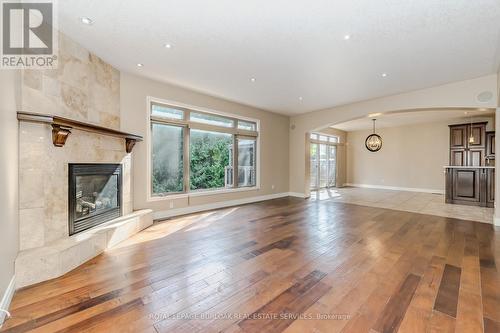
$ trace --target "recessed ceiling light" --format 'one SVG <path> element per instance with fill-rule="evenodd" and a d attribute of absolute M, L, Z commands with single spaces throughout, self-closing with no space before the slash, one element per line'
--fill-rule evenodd
<path fill-rule="evenodd" d="M 303 101 L 303 97 L 301 96 L 297 99 L 299 99 L 299 101 Z"/>
<path fill-rule="evenodd" d="M 167 43 L 167 44 L 164 45 L 164 47 L 168 49 L 172 48 L 172 44 Z"/>
<path fill-rule="evenodd" d="M 93 20 L 88 17 L 81 17 L 80 20 L 83 24 L 90 25 L 92 25 L 94 23 Z"/>
<path fill-rule="evenodd" d="M 351 35 L 347 34 L 346 35 L 345 34 L 343 38 L 345 39 L 343 40 L 349 40 L 351 37 Z"/>
<path fill-rule="evenodd" d="M 256 78 L 251 78 L 250 81 L 252 82 L 256 82 Z"/>
<path fill-rule="evenodd" d="M 385 78 L 386 77 L 389 75 L 386 73 L 382 73 L 381 76 Z"/>
<path fill-rule="evenodd" d="M 142 67 L 145 66 L 141 63 L 137 63 L 137 67 Z"/>

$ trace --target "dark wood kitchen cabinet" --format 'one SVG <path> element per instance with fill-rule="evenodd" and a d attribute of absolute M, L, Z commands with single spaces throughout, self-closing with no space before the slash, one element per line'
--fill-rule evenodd
<path fill-rule="evenodd" d="M 494 206 L 495 174 L 495 169 L 491 167 L 472 167 L 468 166 L 462 167 L 454 166 L 456 167 L 446 167 L 446 203 L 492 207 Z"/>
<path fill-rule="evenodd" d="M 488 179 L 487 183 L 488 189 L 486 194 L 487 196 L 487 207 L 494 207 L 495 193 L 495 170 L 496 169 L 492 168 L 491 169 L 487 169 L 488 175 L 487 174 Z"/>
<path fill-rule="evenodd" d="M 473 142 L 466 140 L 467 143 L 469 148 L 485 148 L 486 146 L 486 126 L 487 122 L 482 122 L 484 123 L 474 123 L 470 125 L 468 125 L 468 140 L 471 136 L 474 139 Z"/>
<path fill-rule="evenodd" d="M 450 149 L 463 149 L 467 148 L 467 139 L 468 127 L 471 125 L 463 124 L 461 125 L 449 125 L 450 129 Z"/>
<path fill-rule="evenodd" d="M 449 161 L 451 166 L 484 166 L 487 152 L 487 143 L 486 126 L 487 122 L 481 122 L 477 123 L 453 125 L 449 125 L 450 131 L 450 156 Z M 469 138 L 473 138 L 472 142 Z M 492 132 L 494 138 L 494 132 Z"/>
<path fill-rule="evenodd" d="M 467 124 L 449 125 L 450 131 L 450 150 L 449 152 L 450 166 L 445 167 L 446 173 L 446 203 L 481 206 L 484 207 L 494 207 L 495 191 L 495 171 L 494 167 L 495 157 L 495 131 L 486 131 L 487 122 L 476 122 L 478 123 Z"/>
<path fill-rule="evenodd" d="M 486 157 L 494 157 L 495 153 L 495 131 L 490 131 L 486 132 Z"/>

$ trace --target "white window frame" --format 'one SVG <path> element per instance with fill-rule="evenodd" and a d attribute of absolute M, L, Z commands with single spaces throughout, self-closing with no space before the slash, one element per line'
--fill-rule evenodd
<path fill-rule="evenodd" d="M 260 124 L 260 120 L 248 117 L 218 111 L 203 107 L 196 106 L 150 96 L 147 96 L 146 101 L 147 128 L 145 140 L 147 147 L 147 202 L 165 201 L 169 201 L 173 199 L 186 198 L 237 192 L 252 191 L 261 189 L 261 163 Z M 210 128 L 216 131 L 224 132 L 233 134 L 233 138 L 237 135 L 245 136 L 253 132 L 257 132 L 256 141 L 257 149 L 256 156 L 256 185 L 252 187 L 244 187 L 226 188 L 208 189 L 188 190 L 185 192 L 178 192 L 166 193 L 162 195 L 153 195 L 152 190 L 152 135 L 151 126 L 152 122 L 151 111 L 151 106 L 155 103 L 185 110 L 185 120 L 169 119 L 165 118 L 163 122 L 175 125 L 179 125 L 188 127 L 188 123 L 194 123 L 189 125 L 192 128 L 204 130 L 210 130 Z M 235 127 L 231 128 L 227 127 L 226 128 L 202 123 L 189 122 L 189 111 L 201 112 L 231 118 L 235 121 Z M 237 128 L 237 120 L 252 122 L 256 124 L 256 131 L 241 130 Z M 184 180 L 189 182 L 189 174 L 184 174 Z M 237 183 L 237 178 L 232 181 Z"/>
<path fill-rule="evenodd" d="M 340 142 L 340 137 L 336 135 L 330 135 L 321 133 L 313 132 L 309 134 L 309 141 L 312 143 L 319 143 L 333 145 L 341 145 Z M 319 140 L 319 138 L 320 136 L 327 137 L 328 140 Z M 336 138 L 336 142 L 331 142 L 329 139 L 332 138 Z M 311 136 L 313 135 L 317 135 L 318 139 L 313 139 Z"/>
<path fill-rule="evenodd" d="M 320 149 L 319 145 L 322 144 L 328 146 L 336 146 L 336 156 L 335 177 L 335 181 L 336 185 L 332 187 L 338 187 L 337 181 L 338 177 L 338 162 L 337 158 L 338 154 L 338 147 L 343 145 L 340 142 L 340 137 L 336 135 L 330 135 L 322 133 L 316 132 L 311 132 L 309 135 L 309 149 L 311 149 L 311 144 L 318 144 L 318 156 L 317 154 L 318 162 L 318 166 L 317 175 L 318 179 L 317 184 L 321 181 L 319 180 L 320 174 L 319 170 L 320 166 L 319 159 L 319 149 Z M 316 191 L 322 189 L 321 187 L 314 188 L 310 186 L 310 190 Z M 323 136 L 327 138 L 327 140 L 319 140 L 319 136 Z M 329 138 L 336 138 L 336 142 L 331 142 Z M 316 135 L 317 139 L 313 139 L 311 135 Z M 327 172 L 329 175 L 329 167 L 327 164 Z M 327 156 L 331 155 L 330 154 L 330 151 L 328 149 Z M 333 188 L 328 186 L 325 188 Z M 328 161 L 329 157 L 327 157 Z"/>

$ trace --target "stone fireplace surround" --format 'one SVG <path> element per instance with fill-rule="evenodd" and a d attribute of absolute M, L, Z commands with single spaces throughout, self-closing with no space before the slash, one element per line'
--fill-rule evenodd
<path fill-rule="evenodd" d="M 25 122 L 20 122 L 20 251 L 15 264 L 17 288 L 22 287 L 63 275 L 112 246 L 129 237 L 152 224 L 152 210 L 133 211 L 131 199 L 131 154 L 126 153 L 123 139 L 74 130 L 64 147 L 54 147 L 51 138 L 51 129 L 50 125 Z M 123 169 L 122 199 L 123 215 L 124 216 L 69 237 L 68 212 L 68 163 L 120 163 Z"/>
<path fill-rule="evenodd" d="M 52 140 L 52 127 L 48 124 L 19 121 L 19 219 L 20 251 L 15 263 L 16 287 L 19 288 L 60 276 L 152 224 L 152 210 L 133 211 L 132 194 L 132 165 L 131 154 L 126 151 L 124 139 L 73 129 L 64 147 L 54 147 Z M 20 112 L 55 115 L 116 130 L 120 130 L 120 72 L 63 34 L 59 32 L 59 63 L 57 69 L 45 70 L 23 70 L 21 77 Z M 68 210 L 68 163 L 106 163 L 122 165 L 122 217 L 69 237 Z"/>

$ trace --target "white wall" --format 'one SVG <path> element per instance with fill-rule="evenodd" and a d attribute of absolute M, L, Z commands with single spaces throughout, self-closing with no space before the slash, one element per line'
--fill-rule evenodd
<path fill-rule="evenodd" d="M 261 196 L 288 192 L 288 165 L 289 159 L 288 138 L 289 118 L 284 116 L 231 102 L 178 87 L 122 72 L 121 77 L 121 128 L 125 131 L 129 131 L 144 136 L 146 141 L 137 144 L 133 152 L 133 171 L 134 175 L 133 198 L 135 209 L 150 208 L 156 211 L 155 217 L 166 214 L 158 214 L 174 209 L 183 209 L 191 207 Z M 260 160 L 260 189 L 258 190 L 199 196 L 186 196 L 175 198 L 166 197 L 160 200 L 148 201 L 148 161 L 150 157 L 147 146 L 149 119 L 149 113 L 147 102 L 147 96 L 205 108 L 260 120 L 260 152 L 258 156 Z"/>
<path fill-rule="evenodd" d="M 19 72 L 11 70 L 0 70 L 0 183 L 1 187 L 0 200 L 0 300 L 4 295 L 14 275 L 14 263 L 18 250 L 18 140 L 18 123 L 16 114 L 19 97 Z M 0 316 L 0 324 L 4 318 Z"/>

